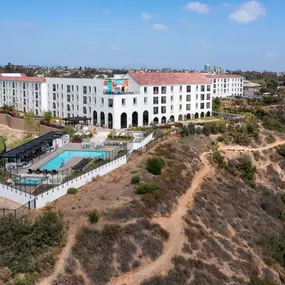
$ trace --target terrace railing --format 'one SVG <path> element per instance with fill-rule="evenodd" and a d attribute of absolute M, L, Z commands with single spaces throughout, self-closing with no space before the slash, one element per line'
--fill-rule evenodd
<path fill-rule="evenodd" d="M 29 214 L 31 210 L 36 208 L 36 200 L 32 200 L 27 203 L 23 205 L 18 208 L 14 209 L 0 208 L 0 217 L 3 217 L 11 215 L 15 218 L 23 218 Z"/>

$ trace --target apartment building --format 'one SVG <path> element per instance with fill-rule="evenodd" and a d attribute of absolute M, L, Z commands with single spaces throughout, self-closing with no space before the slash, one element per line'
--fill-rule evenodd
<path fill-rule="evenodd" d="M 47 93 L 47 86 L 45 78 L 35 77 L 28 77 L 24 74 L 16 73 L 0 73 L 0 106 L 7 105 L 11 106 L 14 105 L 16 109 L 26 112 L 32 112 L 38 115 L 42 114 L 42 110 L 48 110 Z"/>
<path fill-rule="evenodd" d="M 125 75 L 115 76 L 114 78 L 102 79 L 45 78 L 33 78 L 20 74 L 0 75 L 0 104 L 15 105 L 17 109 L 27 112 L 33 112 L 39 115 L 48 110 L 52 112 L 54 116 L 63 117 L 84 116 L 91 117 L 93 124 L 113 129 L 122 129 L 131 126 L 147 126 L 153 124 L 161 124 L 180 121 L 192 118 L 198 118 L 211 115 L 212 105 L 212 81 L 204 75 L 199 73 L 156 73 L 135 72 Z"/>
<path fill-rule="evenodd" d="M 221 98 L 235 96 L 243 96 L 243 83 L 244 79 L 243 77 L 238 75 L 221 74 L 209 75 L 211 74 L 205 76 L 210 79 L 213 85 L 213 97 L 219 97 Z"/>

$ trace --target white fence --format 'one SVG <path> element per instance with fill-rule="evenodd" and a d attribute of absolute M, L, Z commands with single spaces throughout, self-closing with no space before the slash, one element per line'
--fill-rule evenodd
<path fill-rule="evenodd" d="M 138 143 L 134 142 L 132 142 L 128 143 L 128 151 L 134 151 L 144 147 L 146 145 L 151 141 L 153 140 L 153 133 L 150 134 L 150 135 L 145 138 L 145 139 Z"/>
<path fill-rule="evenodd" d="M 0 197 L 4 197 L 8 199 L 18 203 L 22 205 L 25 204 L 34 199 L 36 199 L 36 208 L 41 208 L 46 206 L 46 204 L 51 202 L 67 194 L 67 190 L 70 188 L 78 188 L 91 182 L 93 178 L 99 177 L 104 175 L 116 169 L 125 164 L 126 164 L 127 160 L 126 155 L 123 156 L 100 167 L 78 177 L 72 180 L 58 186 L 50 190 L 35 197 L 35 196 L 26 193 L 12 188 L 8 186 L 4 185 L 0 183 Z"/>
<path fill-rule="evenodd" d="M 36 196 L 28 194 L 19 190 L 17 190 L 11 187 L 0 183 L 0 197 L 3 197 L 13 201 L 20 204 L 21 205 L 23 205 L 36 198 L 34 197 Z"/>

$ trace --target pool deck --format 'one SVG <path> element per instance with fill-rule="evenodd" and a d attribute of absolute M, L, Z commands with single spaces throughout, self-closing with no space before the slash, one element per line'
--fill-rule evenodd
<path fill-rule="evenodd" d="M 42 158 L 38 161 L 26 168 L 20 168 L 18 169 L 18 173 L 23 173 L 21 174 L 27 173 L 28 169 L 32 169 L 34 170 L 38 169 L 43 165 L 61 153 L 66 150 L 78 150 L 91 151 L 106 152 L 115 151 L 115 150 L 119 151 L 119 149 L 115 147 L 108 147 L 97 149 L 90 148 L 88 149 L 83 149 L 80 143 L 69 143 L 59 148 L 46 155 L 46 156 Z M 77 163 L 82 159 L 85 157 L 74 157 L 68 161 L 60 170 L 65 170 L 73 166 Z"/>

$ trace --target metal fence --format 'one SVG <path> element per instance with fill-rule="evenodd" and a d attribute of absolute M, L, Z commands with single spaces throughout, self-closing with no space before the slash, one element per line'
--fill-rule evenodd
<path fill-rule="evenodd" d="M 150 142 L 143 147 L 133 152 L 140 154 L 142 154 L 146 152 L 153 147 L 159 143 L 171 137 L 180 137 L 180 133 L 177 131 L 173 131 L 161 137 L 155 139 Z"/>
<path fill-rule="evenodd" d="M 28 215 L 29 214 L 31 209 L 35 209 L 36 207 L 36 200 L 34 199 L 23 205 L 18 208 L 14 209 L 0 208 L 0 218 L 3 217 L 5 217 L 11 215 L 15 218 L 22 218 Z"/>
<path fill-rule="evenodd" d="M 83 157 L 74 165 L 66 169 L 57 171 L 56 169 L 51 171 L 38 169 L 33 171 L 33 173 L 28 176 L 24 176 L 17 174 L 11 174 L 9 178 L 10 178 L 10 182 L 8 186 L 12 187 L 23 192 L 36 196 L 48 191 L 49 190 L 60 185 L 76 178 L 88 172 L 96 169 L 126 154 L 127 152 L 126 147 L 109 150 L 97 157 L 84 157 L 90 159 L 85 163 L 87 164 L 77 165 L 85 158 Z"/>

